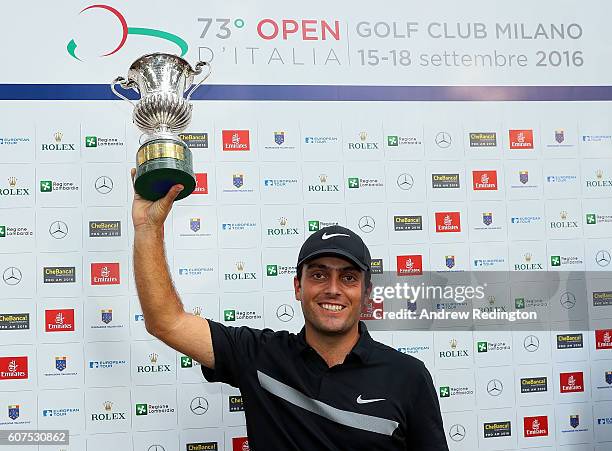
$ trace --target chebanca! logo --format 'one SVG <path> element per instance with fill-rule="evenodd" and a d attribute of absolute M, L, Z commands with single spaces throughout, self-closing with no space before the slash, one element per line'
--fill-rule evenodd
<path fill-rule="evenodd" d="M 126 19 L 118 10 L 111 6 L 102 4 L 94 4 L 84 8 L 79 14 L 92 9 L 100 9 L 105 10 L 111 13 L 119 20 L 122 31 L 121 39 L 118 45 L 111 51 L 100 56 L 105 57 L 110 56 L 118 52 L 126 43 L 128 35 L 140 35 L 149 36 L 166 40 L 171 42 L 177 45 L 181 52 L 180 57 L 184 56 L 188 50 L 188 45 L 186 41 L 177 35 L 164 31 L 150 28 L 128 27 Z M 77 44 L 73 38 L 67 45 L 67 51 L 70 56 L 82 62 L 82 59 L 77 56 Z"/>

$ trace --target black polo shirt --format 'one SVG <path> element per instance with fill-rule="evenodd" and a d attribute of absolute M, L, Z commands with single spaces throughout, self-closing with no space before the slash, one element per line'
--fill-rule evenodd
<path fill-rule="evenodd" d="M 448 450 L 436 392 L 430 374 L 420 360 L 401 353 L 371 338 L 364 323 L 359 321 L 360 338 L 343 363 L 329 368 L 322 358 L 305 340 L 305 328 L 298 335 L 284 331 L 260 330 L 247 327 L 231 327 L 209 320 L 215 359 L 215 370 L 202 366 L 203 375 L 209 382 L 224 382 L 240 389 L 243 398 L 250 449 L 254 451 L 279 451 L 416 450 L 431 451 Z"/>

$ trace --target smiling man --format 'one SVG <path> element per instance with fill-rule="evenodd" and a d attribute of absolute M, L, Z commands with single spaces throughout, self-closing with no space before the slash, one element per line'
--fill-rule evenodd
<path fill-rule="evenodd" d="M 171 347 L 201 363 L 204 377 L 210 382 L 224 382 L 240 389 L 244 403 L 250 449 L 255 451 L 376 450 L 448 451 L 437 397 L 430 374 L 421 361 L 401 353 L 372 339 L 364 323 L 359 320 L 362 307 L 371 293 L 370 253 L 362 239 L 351 230 L 338 226 L 327 227 L 311 235 L 300 248 L 294 285 L 295 299 L 301 302 L 305 323 L 299 334 L 246 327 L 231 327 L 186 313 L 172 283 L 165 261 L 163 238 L 163 224 L 181 187 L 176 185 L 163 199 L 151 203 L 135 195 L 132 213 L 135 231 L 134 248 L 134 269 L 138 293 L 148 331 Z"/>

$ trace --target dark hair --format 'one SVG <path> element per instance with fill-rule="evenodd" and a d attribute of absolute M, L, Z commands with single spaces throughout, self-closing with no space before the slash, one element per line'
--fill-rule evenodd
<path fill-rule="evenodd" d="M 371 272 L 369 269 L 364 271 L 363 270 L 364 274 L 365 288 L 367 289 L 371 282 Z M 296 275 L 299 283 L 301 284 L 301 280 L 303 269 L 304 264 L 308 263 L 309 262 L 304 262 L 296 268 Z"/>

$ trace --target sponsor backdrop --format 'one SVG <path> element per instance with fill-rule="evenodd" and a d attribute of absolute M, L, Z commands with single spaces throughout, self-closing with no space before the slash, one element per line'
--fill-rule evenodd
<path fill-rule="evenodd" d="M 183 137 L 193 151 L 198 185 L 193 195 L 176 204 L 165 228 L 169 266 L 187 311 L 229 324 L 298 331 L 304 321 L 291 289 L 298 246 L 312 231 L 337 222 L 359 231 L 373 251 L 375 272 L 387 271 L 420 283 L 432 275 L 485 270 L 496 274 L 482 309 L 542 311 L 551 327 L 544 331 L 463 330 L 386 330 L 370 308 L 363 314 L 376 338 L 425 362 L 435 378 L 450 449 L 603 451 L 612 448 L 612 283 L 609 275 L 612 250 L 612 123 L 608 33 L 611 2 L 440 2 L 419 8 L 395 1 L 358 7 L 347 1 L 307 3 L 182 2 L 179 8 L 164 2 L 73 2 L 6 4 L 1 34 L 4 66 L 0 80 L 0 429 L 70 429 L 71 445 L 44 449 L 79 451 L 247 450 L 248 444 L 240 391 L 203 380 L 198 363 L 170 349 L 146 333 L 132 277 L 130 207 L 132 192 L 129 176 L 140 136 L 131 122 L 131 105 L 115 100 L 107 84 L 141 54 L 162 50 L 183 55 L 193 64 L 199 57 L 213 62 L 213 77 L 195 96 L 193 122 Z M 552 269 L 565 275 L 563 285 L 535 275 Z M 554 327 L 570 318 L 582 327 Z"/>

